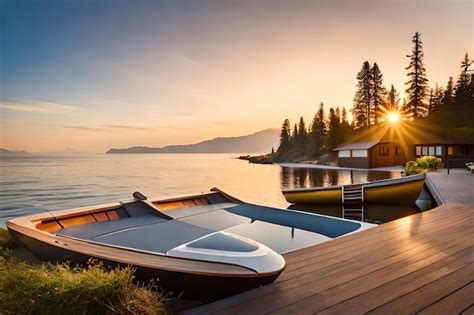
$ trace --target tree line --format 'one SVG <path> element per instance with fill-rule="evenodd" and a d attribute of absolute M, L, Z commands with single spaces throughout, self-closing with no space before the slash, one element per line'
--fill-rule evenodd
<path fill-rule="evenodd" d="M 330 108 L 328 114 L 325 114 L 324 104 L 322 102 L 307 129 L 303 116 L 293 128 L 287 118 L 283 123 L 280 135 L 280 145 L 277 151 L 278 160 L 289 160 L 297 158 L 317 158 L 324 154 L 332 152 L 335 147 L 349 139 L 358 130 L 367 128 L 385 121 L 389 113 L 398 113 L 403 119 L 427 121 L 442 127 L 473 127 L 472 119 L 474 112 L 474 73 L 471 69 L 472 62 L 467 53 L 461 63 L 458 79 L 455 84 L 452 76 L 445 87 L 440 87 L 437 82 L 433 88 L 429 86 L 424 60 L 423 44 L 421 34 L 417 32 L 412 38 L 413 48 L 408 56 L 407 76 L 405 96 L 402 102 L 399 93 L 391 83 L 390 89 L 384 85 L 382 71 L 376 61 L 371 65 L 369 61 L 363 62 L 361 69 L 357 74 L 356 92 L 353 99 L 352 114 L 352 120 L 350 124 L 345 107 Z"/>

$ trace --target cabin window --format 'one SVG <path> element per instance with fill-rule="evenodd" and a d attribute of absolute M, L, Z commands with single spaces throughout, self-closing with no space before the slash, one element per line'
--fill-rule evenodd
<path fill-rule="evenodd" d="M 340 150 L 338 154 L 338 157 L 343 158 L 349 157 L 351 156 L 350 154 L 350 150 Z"/>
<path fill-rule="evenodd" d="M 424 156 L 428 155 L 428 147 L 424 146 L 426 147 L 422 147 L 422 155 Z"/>
<path fill-rule="evenodd" d="M 384 146 L 380 146 L 379 149 L 379 155 L 382 156 L 388 156 L 389 154 L 389 147 L 385 145 Z"/>
<path fill-rule="evenodd" d="M 447 154 L 451 156 L 455 155 L 454 154 L 454 147 L 452 146 L 448 146 Z"/>
<path fill-rule="evenodd" d="M 430 146 L 429 149 L 429 155 L 431 155 L 431 156 L 435 155 L 435 147 L 434 146 Z"/>
<path fill-rule="evenodd" d="M 439 156 L 443 155 L 442 150 L 442 146 L 436 146 L 436 155 Z"/>
<path fill-rule="evenodd" d="M 422 147 L 420 146 L 416 146 L 416 155 L 419 156 L 422 154 Z"/>
<path fill-rule="evenodd" d="M 397 146 L 395 148 L 395 153 L 396 155 L 400 155 L 400 148 L 401 147 Z"/>
<path fill-rule="evenodd" d="M 366 150 L 362 150 L 358 149 L 360 150 L 352 150 L 352 157 L 367 157 L 368 155 L 368 151 Z"/>

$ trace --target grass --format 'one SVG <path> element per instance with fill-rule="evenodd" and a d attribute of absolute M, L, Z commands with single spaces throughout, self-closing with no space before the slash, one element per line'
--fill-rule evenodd
<path fill-rule="evenodd" d="M 153 283 L 147 286 L 136 285 L 133 281 L 134 270 L 129 267 L 108 270 L 100 262 L 92 261 L 85 267 L 76 267 L 66 264 L 54 264 L 44 263 L 35 265 L 22 261 L 18 261 L 12 254 L 14 250 L 0 245 L 0 308 L 2 314 L 142 314 L 165 314 L 169 312 L 167 304 L 167 296 L 160 293 Z M 6 238 L 5 230 L 0 229 L 1 238 Z"/>

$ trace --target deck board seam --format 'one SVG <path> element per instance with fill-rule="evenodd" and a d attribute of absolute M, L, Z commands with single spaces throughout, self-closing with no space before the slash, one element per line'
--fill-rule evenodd
<path fill-rule="evenodd" d="M 317 311 L 312 314 L 316 314 L 344 303 L 365 294 L 370 293 L 379 289 L 384 286 L 388 285 L 393 282 L 395 282 L 403 278 L 407 277 L 416 273 L 422 272 L 436 264 L 442 262 L 446 260 L 457 260 L 453 256 L 460 252 L 464 251 L 470 247 L 467 247 L 457 252 L 452 255 L 449 255 L 434 263 L 425 266 L 419 269 L 410 272 L 399 277 L 383 283 L 378 286 L 366 291 L 364 291 L 355 295 L 351 296 L 346 299 L 334 304 L 330 305 L 323 309 Z M 454 269 L 449 272 L 445 274 L 448 275 L 459 270 L 459 269 L 463 268 L 468 264 L 464 264 Z M 386 303 L 389 303 L 401 297 L 401 295 L 387 301 Z M 415 291 L 420 288 L 416 288 L 404 294 L 409 294 Z M 424 285 L 428 285 L 433 282 L 440 278 L 436 278 Z M 438 253 L 434 254 L 435 255 Z M 425 257 L 428 258 L 430 257 Z"/>
<path fill-rule="evenodd" d="M 403 261 L 398 261 L 388 265 L 375 270 L 369 272 L 363 275 L 350 280 L 339 284 L 316 293 L 305 298 L 304 299 L 295 301 L 282 307 L 280 307 L 269 312 L 276 312 L 284 309 L 290 307 L 295 304 L 307 300 L 314 299 L 316 295 L 324 296 L 323 292 L 325 292 L 337 287 L 357 280 L 368 276 L 378 271 L 385 269 L 402 262 Z M 419 260 L 415 263 L 421 262 L 428 259 L 438 255 L 442 254 L 440 250 Z M 431 263 L 424 267 L 415 270 L 396 278 L 390 281 L 394 281 L 413 272 L 415 272 L 421 269 L 433 265 Z M 439 261 L 445 258 L 451 257 L 453 255 L 470 247 L 468 247 L 460 249 L 454 253 L 446 256 L 437 261 Z M 456 244 L 447 248 L 451 248 L 456 246 Z M 373 289 L 372 289 L 362 292 L 363 293 L 367 292 Z"/>
<path fill-rule="evenodd" d="M 415 314 L 418 314 L 424 310 L 427 309 L 437 303 L 448 297 L 458 291 L 459 291 L 473 283 L 474 283 L 474 280 L 471 280 L 471 281 L 456 289 L 451 291 L 447 294 L 440 298 L 434 301 L 425 307 L 417 311 Z"/>
<path fill-rule="evenodd" d="M 432 282 L 419 287 L 412 291 L 404 294 L 399 297 L 395 300 L 392 300 L 382 304 L 379 306 L 369 311 L 368 314 L 369 314 L 395 301 L 415 292 L 423 289 L 427 287 L 433 283 L 433 282 L 440 281 L 444 278 L 448 277 L 454 273 L 455 272 L 459 272 L 460 269 L 463 269 L 469 267 L 470 264 L 468 264 L 461 268 L 453 272 L 447 274 L 441 277 L 436 279 Z M 423 309 L 421 309 L 416 312 L 417 313 Z"/>
<path fill-rule="evenodd" d="M 297 269 L 290 270 L 295 273 L 294 277 L 282 280 L 276 283 L 282 283 L 294 279 L 305 274 L 297 272 L 304 268 L 313 266 L 315 263 L 319 264 L 336 259 L 343 255 L 339 255 L 327 259 L 314 262 L 309 265 L 303 266 Z M 436 236 L 431 232 L 427 232 L 427 234 L 423 234 L 421 239 L 417 240 L 420 242 L 428 242 L 430 238 L 435 238 Z M 346 259 L 342 261 L 335 262 L 335 264 L 339 263 L 346 261 L 357 259 L 360 255 L 365 255 L 365 253 L 356 253 L 355 256 Z M 331 264 L 320 268 L 316 267 L 315 271 L 330 267 L 330 266 L 335 265 Z M 458 228 L 465 228 L 467 229 L 472 228 L 467 223 L 465 226 L 461 226 Z M 424 243 L 416 245 L 412 248 L 406 250 L 411 250 L 415 248 L 420 246 L 424 246 Z M 453 231 L 454 234 L 458 234 L 460 231 Z M 437 231 L 443 231 L 446 229 L 441 229 Z M 396 245 L 392 250 L 395 248 L 400 247 Z M 394 255 L 386 256 L 387 257 L 391 257 Z M 448 229 L 452 227 L 445 228 Z M 400 245 L 401 247 L 405 245 Z M 379 247 L 383 247 L 383 245 Z M 376 260 L 376 262 L 380 260 Z"/>

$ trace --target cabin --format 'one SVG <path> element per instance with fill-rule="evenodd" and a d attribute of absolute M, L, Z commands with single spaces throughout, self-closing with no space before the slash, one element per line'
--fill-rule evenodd
<path fill-rule="evenodd" d="M 406 122 L 395 125 L 383 124 L 375 126 L 367 130 L 362 134 L 339 146 L 335 150 L 337 153 L 337 165 L 342 167 L 361 168 L 374 168 L 391 166 L 404 165 L 409 161 L 423 156 L 430 155 L 439 157 L 445 166 L 448 159 L 453 159 L 474 160 L 474 139 L 468 139 L 460 137 L 455 137 L 446 135 L 433 130 L 426 126 L 416 126 Z"/>

